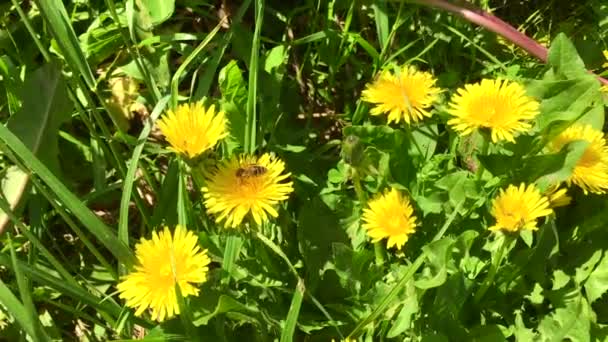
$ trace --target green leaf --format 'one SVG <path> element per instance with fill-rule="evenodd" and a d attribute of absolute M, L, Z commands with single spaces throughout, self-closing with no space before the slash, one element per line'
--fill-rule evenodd
<path fill-rule="evenodd" d="M 0 138 L 4 146 L 8 146 L 20 158 L 27 169 L 35 173 L 53 192 L 57 197 L 82 223 L 113 255 L 118 261 L 128 266 L 132 264 L 134 260 L 134 256 L 128 247 L 121 241 L 117 237 L 113 231 L 99 219 L 99 217 L 83 204 L 81 200 L 68 190 L 66 186 L 57 179 L 31 152 L 19 139 L 4 126 L 0 124 Z"/>
<path fill-rule="evenodd" d="M 389 20 L 387 11 L 386 0 L 377 0 L 372 3 L 372 8 L 374 11 L 374 16 L 376 25 L 376 29 L 379 43 L 382 48 L 388 43 L 389 27 Z"/>
<path fill-rule="evenodd" d="M 419 277 L 415 282 L 415 287 L 422 289 L 427 289 L 440 286 L 447 280 L 447 267 L 452 254 L 452 248 L 455 242 L 452 238 L 443 238 L 443 239 L 429 243 L 422 248 L 423 252 L 426 257 L 429 268 L 424 270 L 422 277 Z"/>
<path fill-rule="evenodd" d="M 283 342 L 289 342 L 293 341 L 293 337 L 298 319 L 304 295 L 305 289 L 304 283 L 302 279 L 300 279 L 297 284 L 292 299 L 288 314 L 282 329 L 280 341 Z"/>
<path fill-rule="evenodd" d="M 586 281 L 584 285 L 585 290 L 589 303 L 593 303 L 603 295 L 608 289 L 608 253 L 605 252 L 602 259 L 589 276 Z"/>
<path fill-rule="evenodd" d="M 551 125 L 557 122 L 573 122 L 577 120 L 585 121 L 584 117 L 588 115 L 594 116 L 595 112 L 588 109 L 596 106 L 603 107 L 601 100 L 600 85 L 594 76 L 585 73 L 573 79 L 548 81 L 544 80 L 530 82 L 527 87 L 527 92 L 541 101 L 540 109 L 540 113 L 537 118 L 538 126 L 542 131 L 548 130 Z M 595 129 L 601 129 L 600 122 L 588 122 L 594 124 Z"/>
<path fill-rule="evenodd" d="M 245 305 L 233 298 L 229 296 L 225 295 L 221 295 L 216 306 L 214 311 L 212 313 L 196 318 L 193 323 L 196 326 L 206 325 L 211 319 L 220 314 L 230 312 L 237 312 L 248 315 L 256 316 L 259 310 Z"/>
<path fill-rule="evenodd" d="M 141 11 L 147 11 L 152 24 L 156 26 L 162 23 L 168 19 L 173 15 L 175 8 L 175 0 L 141 0 L 137 3 L 144 8 L 140 8 Z"/>
<path fill-rule="evenodd" d="M 387 338 L 394 338 L 400 335 L 410 328 L 412 324 L 413 320 L 413 316 L 420 310 L 419 303 L 415 293 L 411 293 L 405 300 L 400 311 L 387 334 Z"/>
<path fill-rule="evenodd" d="M 564 33 L 559 33 L 555 39 L 554 39 L 548 52 L 548 64 L 553 67 L 557 74 L 560 74 L 568 78 L 573 78 L 587 73 L 586 69 L 583 61 L 578 54 L 576 48 Z"/>
<path fill-rule="evenodd" d="M 11 132 L 17 136 L 34 155 L 56 174 L 59 172 L 58 149 L 58 133 L 60 125 L 70 117 L 72 106 L 69 100 L 65 82 L 62 77 L 60 68 L 54 64 L 47 64 L 29 75 L 21 89 L 19 97 L 23 104 L 20 110 L 10 117 L 6 125 Z M 12 210 L 16 209 L 22 200 L 25 200 L 25 192 L 28 188 L 29 176 L 21 170 L 11 167 L 2 181 L 3 192 L 10 204 Z M 8 220 L 6 214 L 0 213 L 0 232 Z"/>
<path fill-rule="evenodd" d="M 244 142 L 246 118 L 246 111 L 248 91 L 246 84 L 241 71 L 236 61 L 232 60 L 225 67 L 221 69 L 218 76 L 219 88 L 222 95 L 222 110 L 226 113 L 230 129 L 231 135 L 236 138 L 240 145 L 244 147 Z"/>
<path fill-rule="evenodd" d="M 537 179 L 537 183 L 541 189 L 546 189 L 551 185 L 560 183 L 568 179 L 572 174 L 575 167 L 589 145 L 588 141 L 579 140 L 581 141 L 574 141 L 563 148 L 559 153 L 564 158 L 555 159 L 559 162 L 553 165 L 552 166 L 554 171 L 546 173 Z M 530 170 L 530 174 L 534 174 L 534 171 Z M 543 172 L 547 172 L 550 170 L 543 170 Z M 533 164 L 528 164 L 532 167 L 533 167 Z"/>
<path fill-rule="evenodd" d="M 590 341 L 591 315 L 592 315 L 590 306 L 581 295 L 573 300 L 567 302 L 565 307 L 557 308 L 552 315 L 544 317 L 538 326 L 538 330 L 541 335 L 543 341 L 559 341 L 568 340 L 576 342 Z"/>

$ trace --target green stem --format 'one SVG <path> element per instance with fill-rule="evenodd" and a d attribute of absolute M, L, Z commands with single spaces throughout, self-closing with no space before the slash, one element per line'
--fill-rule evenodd
<path fill-rule="evenodd" d="M 474 296 L 474 303 L 478 303 L 483 297 L 489 288 L 493 283 L 498 270 L 505 256 L 505 252 L 508 246 L 512 240 L 512 236 L 504 235 L 504 239 L 501 245 L 493 257 L 491 266 L 489 271 L 480 287 L 477 291 Z"/>
<path fill-rule="evenodd" d="M 482 136 L 483 140 L 481 149 L 480 153 L 477 154 L 479 155 L 485 156 L 488 154 L 489 148 L 489 143 L 486 137 Z M 478 181 L 482 179 L 482 176 L 485 170 L 485 168 L 478 158 L 478 168 L 476 172 L 476 178 Z"/>

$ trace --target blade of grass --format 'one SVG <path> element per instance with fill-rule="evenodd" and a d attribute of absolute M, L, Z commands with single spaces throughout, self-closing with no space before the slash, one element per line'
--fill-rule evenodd
<path fill-rule="evenodd" d="M 373 2 L 372 7 L 374 14 L 375 21 L 377 34 L 380 45 L 383 51 L 385 46 L 389 43 L 388 39 L 389 33 L 389 21 L 387 13 L 386 0 L 377 0 Z"/>
<path fill-rule="evenodd" d="M 11 132 L 4 126 L 0 124 L 0 140 L 2 143 L 1 150 L 13 150 L 27 168 L 25 171 L 30 171 L 37 175 L 53 192 L 57 197 L 83 224 L 114 256 L 118 260 L 128 266 L 132 264 L 134 260 L 133 254 L 126 245 L 115 236 L 111 229 L 107 226 L 88 208 L 36 158 L 28 148 Z"/>
<path fill-rule="evenodd" d="M 101 313 L 109 314 L 112 317 L 118 317 L 122 310 L 120 306 L 112 300 L 101 300 L 99 297 L 95 296 L 81 286 L 76 286 L 66 282 L 64 279 L 58 278 L 40 269 L 18 260 L 16 263 L 25 276 L 33 281 L 45 286 L 52 288 L 65 295 L 89 305 Z M 12 261 L 6 256 L 0 253 L 0 265 L 4 266 L 10 269 L 12 268 Z M 113 319 L 109 319 L 109 323 L 113 324 Z"/>
<path fill-rule="evenodd" d="M 24 235 L 28 240 L 47 260 L 65 280 L 75 285 L 77 282 L 75 278 L 65 269 L 60 261 L 56 259 L 44 245 L 15 215 L 10 209 L 6 200 L 3 196 L 0 196 L 0 209 L 7 214 L 9 218 L 18 229 L 20 233 Z"/>
<path fill-rule="evenodd" d="M 209 43 L 216 35 L 218 33 L 224 22 L 222 19 L 214 28 L 196 48 L 187 56 L 182 64 L 178 68 L 173 76 L 171 80 L 171 108 L 175 108 L 177 105 L 177 98 L 179 93 L 178 89 L 180 81 L 182 77 L 186 70 L 190 65 L 207 46 Z"/>
<path fill-rule="evenodd" d="M 24 306 L 18 299 L 10 290 L 0 278 L 0 302 L 12 316 L 24 331 L 35 340 L 38 336 L 35 326 L 35 323 L 32 319 L 27 310 Z M 49 340 L 48 338 L 44 340 Z"/>
<path fill-rule="evenodd" d="M 73 68 L 76 75 L 81 75 L 89 89 L 95 89 L 96 85 L 95 78 L 82 50 L 78 39 L 72 27 L 65 7 L 62 1 L 56 0 L 34 0 L 47 24 L 60 50 L 67 61 L 67 64 Z"/>
<path fill-rule="evenodd" d="M 255 0 L 255 26 L 251 49 L 249 77 L 248 84 L 248 96 L 247 103 L 244 144 L 245 153 L 253 154 L 256 148 L 257 116 L 257 92 L 260 40 L 264 9 L 264 0 Z"/>
<path fill-rule="evenodd" d="M 381 315 L 386 312 L 387 308 L 404 288 L 416 272 L 423 264 L 426 258 L 426 254 L 422 253 L 416 259 L 410 266 L 406 272 L 389 293 L 373 311 L 368 316 L 361 320 L 347 338 L 356 338 L 363 330 L 366 326 L 376 320 Z M 464 202 L 465 201 L 460 201 L 442 227 L 433 238 L 432 241 L 437 241 L 443 236 L 459 212 Z"/>
<path fill-rule="evenodd" d="M 228 285 L 230 281 L 235 264 L 238 259 L 243 243 L 243 239 L 239 236 L 235 234 L 230 234 L 227 238 L 223 256 L 222 268 L 224 272 L 221 282 L 223 284 Z"/>
<path fill-rule="evenodd" d="M 305 291 L 304 283 L 302 279 L 299 279 L 294 293 L 285 323 L 282 330 L 281 335 L 280 342 L 292 342 L 301 306 Z"/>
<path fill-rule="evenodd" d="M 120 205 L 118 231 L 118 237 L 125 245 L 129 245 L 129 236 L 128 217 L 129 205 L 133 188 L 133 184 L 135 180 L 135 175 L 144 146 L 147 139 L 157 118 L 164 109 L 168 102 L 170 96 L 166 96 L 158 102 L 148 120 L 144 126 L 139 136 L 137 145 L 134 150 L 128 166 L 127 173 L 123 183 L 123 187 Z M 140 213 L 143 215 L 146 213 Z"/>
<path fill-rule="evenodd" d="M 11 238 L 10 231 L 7 235 L 12 264 L 12 268 L 16 279 L 18 288 L 23 306 L 24 313 L 28 318 L 30 327 L 26 328 L 22 325 L 22 328 L 29 333 L 32 338 L 37 341 L 50 341 L 49 337 L 44 330 L 39 319 L 32 299 L 30 286 L 28 280 L 23 276 L 17 263 L 17 258 Z"/>

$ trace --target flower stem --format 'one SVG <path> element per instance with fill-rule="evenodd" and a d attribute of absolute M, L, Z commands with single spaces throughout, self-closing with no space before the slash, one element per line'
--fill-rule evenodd
<path fill-rule="evenodd" d="M 499 268 L 505 256 L 505 252 L 508 245 L 512 242 L 512 237 L 508 235 L 504 235 L 504 238 L 501 245 L 497 251 L 493 256 L 492 263 L 489 271 L 480 287 L 477 291 L 474 296 L 474 303 L 479 303 L 479 302 L 485 294 L 493 282 Z"/>
<path fill-rule="evenodd" d="M 489 144 L 488 139 L 484 136 L 482 136 L 483 140 L 481 149 L 480 153 L 477 154 L 485 157 L 488 153 L 489 149 Z M 476 178 L 478 181 L 482 179 L 482 176 L 485 170 L 485 168 L 479 159 L 480 158 L 477 158 L 478 162 L 478 167 L 476 173 Z"/>

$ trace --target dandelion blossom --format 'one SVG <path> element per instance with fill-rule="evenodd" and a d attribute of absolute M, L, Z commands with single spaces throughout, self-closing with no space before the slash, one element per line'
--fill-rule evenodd
<path fill-rule="evenodd" d="M 572 174 L 566 182 L 573 183 L 582 188 L 585 194 L 589 192 L 599 194 L 605 193 L 608 189 L 608 147 L 602 132 L 593 128 L 589 125 L 574 124 L 565 130 L 551 142 L 551 146 L 554 151 L 559 151 L 564 145 L 577 140 L 587 141 L 589 144 L 574 168 Z"/>
<path fill-rule="evenodd" d="M 532 126 L 529 122 L 539 114 L 539 102 L 525 94 L 525 89 L 519 84 L 507 81 L 487 79 L 475 84 L 468 84 L 457 90 L 450 103 L 448 113 L 454 117 L 447 122 L 452 128 L 463 135 L 467 135 L 480 128 L 490 128 L 492 141 L 506 140 L 514 142 L 514 134 L 529 130 Z"/>
<path fill-rule="evenodd" d="M 148 240 L 144 239 L 135 246 L 137 261 L 134 271 L 125 276 L 124 280 L 117 285 L 119 297 L 125 299 L 128 307 L 136 308 L 135 316 L 139 316 L 147 309 L 151 309 L 151 318 L 160 322 L 179 314 L 175 284 L 179 284 L 180 290 L 183 297 L 198 294 L 199 290 L 195 285 L 206 281 L 210 261 L 206 250 L 200 250 L 198 243 L 198 238 L 184 227 L 177 225 L 173 237 L 166 226 L 163 232 L 153 232 L 152 239 Z"/>
<path fill-rule="evenodd" d="M 404 244 L 408 241 L 410 235 L 414 233 L 417 224 L 416 218 L 413 214 L 413 208 L 407 196 L 403 195 L 396 189 L 392 189 L 371 200 L 368 204 L 368 208 L 364 209 L 363 214 L 363 226 L 374 243 L 388 237 L 387 248 L 394 246 L 400 250 Z"/>
<path fill-rule="evenodd" d="M 570 204 L 572 199 L 571 197 L 567 195 L 567 188 L 559 188 L 559 184 L 556 184 L 548 189 L 545 194 L 545 195 L 549 200 L 551 208 L 566 206 Z"/>
<path fill-rule="evenodd" d="M 378 79 L 371 84 L 368 84 L 366 89 L 362 93 L 364 101 L 377 105 L 371 109 L 371 115 L 380 115 L 388 112 L 388 122 L 394 122 L 398 123 L 402 120 L 409 124 L 417 122 L 432 115 L 427 109 L 437 100 L 440 89 L 435 86 L 436 79 L 429 73 L 418 71 L 413 66 L 403 66 L 396 75 L 387 71 L 383 72 Z"/>
<path fill-rule="evenodd" d="M 501 189 L 497 197 L 493 200 L 491 213 L 496 220 L 496 224 L 488 229 L 493 230 L 502 230 L 510 232 L 517 232 L 524 229 L 531 230 L 537 230 L 536 219 L 542 217 L 549 215 L 553 212 L 550 206 L 549 199 L 541 194 L 534 184 L 527 186 L 523 183 L 518 187 L 513 185 L 509 185 L 506 190 Z"/>
<path fill-rule="evenodd" d="M 216 145 L 218 141 L 222 139 L 228 135 L 228 124 L 225 115 L 222 111 L 216 112 L 213 104 L 206 111 L 201 101 L 196 103 L 180 105 L 174 110 L 169 110 L 165 116 L 159 120 L 158 126 L 174 152 L 185 155 L 188 158 L 195 158 Z"/>
<path fill-rule="evenodd" d="M 217 169 L 211 174 L 206 187 L 202 189 L 204 196 L 204 202 L 208 213 L 216 216 L 216 222 L 225 221 L 224 226 L 234 228 L 241 224 L 246 215 L 250 213 L 257 225 L 268 220 L 268 216 L 277 217 L 278 213 L 274 207 L 281 201 L 286 200 L 293 191 L 293 183 L 286 180 L 290 177 L 290 173 L 284 173 L 285 169 L 284 162 L 267 153 L 259 157 L 249 156 L 235 157 L 219 165 Z"/>

